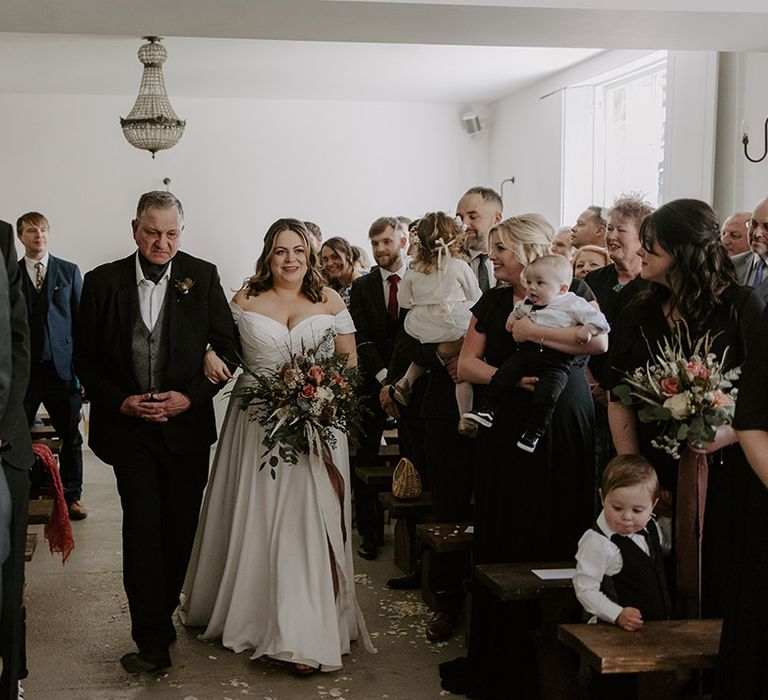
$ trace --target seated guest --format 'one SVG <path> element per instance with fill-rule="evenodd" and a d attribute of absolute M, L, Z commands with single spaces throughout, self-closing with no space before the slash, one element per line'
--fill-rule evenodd
<path fill-rule="evenodd" d="M 606 247 L 606 222 L 602 207 L 595 205 L 591 205 L 579 215 L 577 221 L 571 229 L 571 245 L 577 249 L 585 245 L 596 245 L 600 247 Z"/>
<path fill-rule="evenodd" d="M 551 247 L 551 253 L 564 256 L 570 261 L 576 249 L 571 244 L 571 229 L 569 226 L 565 226 L 558 229 L 554 237 Z"/>
<path fill-rule="evenodd" d="M 610 262 L 610 258 L 607 250 L 598 246 L 591 245 L 581 246 L 571 260 L 574 276 L 579 279 L 584 279 L 589 272 L 607 266 Z"/>
<path fill-rule="evenodd" d="M 320 250 L 320 255 L 323 273 L 330 287 L 339 293 L 347 306 L 349 306 L 351 284 L 361 275 L 354 267 L 354 255 L 351 244 L 345 239 L 340 237 L 332 237 L 324 242 Z"/>
<path fill-rule="evenodd" d="M 768 259 L 768 198 L 761 201 L 756 205 L 750 218 L 747 223 L 748 239 L 750 251 L 736 255 L 732 259 L 736 272 L 739 284 L 750 286 L 755 289 L 764 301 L 768 301 L 768 273 L 766 266 Z"/>
<path fill-rule="evenodd" d="M 728 255 L 732 257 L 741 253 L 747 253 L 750 249 L 747 227 L 752 216 L 752 212 L 736 212 L 728 217 L 723 223 L 721 229 L 721 242 L 728 252 Z"/>

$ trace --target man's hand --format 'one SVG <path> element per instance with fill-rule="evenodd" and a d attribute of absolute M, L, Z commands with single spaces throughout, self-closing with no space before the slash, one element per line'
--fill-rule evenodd
<path fill-rule="evenodd" d="M 168 391 L 154 394 L 155 402 L 153 402 L 155 406 L 159 406 L 163 411 L 165 420 L 174 417 L 187 410 L 191 407 L 191 400 L 185 394 L 175 391 Z"/>
<path fill-rule="evenodd" d="M 391 385 L 384 385 L 380 391 L 379 398 L 381 407 L 387 415 L 398 420 L 400 416 L 399 404 L 392 398 L 390 393 L 391 389 Z"/>
<path fill-rule="evenodd" d="M 188 409 L 191 405 L 190 399 L 182 393 L 173 391 L 154 394 L 148 393 L 137 395 L 132 395 L 126 398 L 120 408 L 120 413 L 153 422 L 164 422 Z"/>
<path fill-rule="evenodd" d="M 156 416 L 162 413 L 156 409 L 156 402 L 150 401 L 153 394 L 149 393 L 127 396 L 120 408 L 121 413 L 134 417 L 152 420 Z"/>
<path fill-rule="evenodd" d="M 638 609 L 633 607 L 624 607 L 616 619 L 616 624 L 623 629 L 629 631 L 635 631 L 640 629 L 643 625 L 642 615 Z"/>

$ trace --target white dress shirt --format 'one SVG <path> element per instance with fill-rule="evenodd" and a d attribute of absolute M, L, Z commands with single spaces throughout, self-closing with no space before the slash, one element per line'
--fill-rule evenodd
<path fill-rule="evenodd" d="M 161 310 L 169 282 L 172 265 L 172 260 L 157 284 L 145 278 L 139 260 L 139 252 L 137 251 L 135 259 L 136 281 L 138 292 L 139 307 L 142 319 L 148 329 L 152 331 Z"/>
<path fill-rule="evenodd" d="M 34 285 L 36 285 L 37 277 L 37 270 L 36 266 L 38 262 L 42 263 L 42 279 L 45 280 L 50 257 L 47 251 L 40 260 L 34 260 L 24 255 L 25 266 L 29 277 Z"/>
<path fill-rule="evenodd" d="M 610 539 L 616 532 L 607 525 L 603 509 L 597 519 L 597 525 L 605 536 L 590 528 L 580 539 L 576 556 L 576 573 L 572 580 L 576 595 L 583 608 L 594 617 L 589 622 L 595 622 L 597 618 L 614 624 L 623 607 L 610 600 L 599 588 L 604 576 L 612 576 L 620 572 L 623 566 L 623 559 L 619 549 Z M 644 535 L 636 533 L 629 536 L 643 551 L 650 556 L 648 544 Z M 661 529 L 657 528 L 660 541 L 662 537 Z M 655 526 L 649 522 L 650 527 Z"/>

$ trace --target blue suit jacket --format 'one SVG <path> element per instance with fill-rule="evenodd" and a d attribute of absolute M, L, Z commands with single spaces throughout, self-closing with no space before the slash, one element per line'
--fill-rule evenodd
<path fill-rule="evenodd" d="M 50 340 L 52 362 L 61 380 L 70 380 L 74 378 L 73 361 L 73 330 L 77 325 L 79 303 L 83 284 L 80 270 L 76 264 L 49 255 L 48 267 L 46 272 L 47 292 L 47 327 Z M 20 273 L 28 278 L 24 259 L 19 260 Z M 23 285 L 25 292 L 28 310 L 32 305 L 27 285 Z"/>

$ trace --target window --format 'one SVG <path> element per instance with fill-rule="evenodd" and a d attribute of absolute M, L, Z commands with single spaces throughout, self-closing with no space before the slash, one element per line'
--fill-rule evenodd
<path fill-rule="evenodd" d="M 639 192 L 655 207 L 660 203 L 663 180 L 666 78 L 666 52 L 654 52 L 640 61 L 582 84 L 571 86 L 566 90 L 564 104 L 562 220 L 567 223 L 575 221 L 579 213 L 591 204 L 608 205 L 619 195 L 626 192 Z"/>

